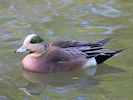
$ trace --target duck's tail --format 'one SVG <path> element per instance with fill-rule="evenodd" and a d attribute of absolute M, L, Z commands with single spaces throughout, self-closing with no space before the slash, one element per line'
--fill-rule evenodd
<path fill-rule="evenodd" d="M 110 38 L 106 38 L 100 41 L 97 42 L 101 44 L 101 46 L 103 46 L 107 43 L 113 39 L 109 37 Z"/>
<path fill-rule="evenodd" d="M 126 49 L 121 49 L 116 51 L 110 52 L 106 52 L 108 53 L 101 54 L 95 57 L 97 64 L 99 64 L 103 63 L 103 62 L 111 57 L 116 55 L 120 53 L 124 50 Z"/>

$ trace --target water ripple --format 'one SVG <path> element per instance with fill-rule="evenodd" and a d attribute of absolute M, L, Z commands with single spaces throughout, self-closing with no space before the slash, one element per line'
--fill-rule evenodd
<path fill-rule="evenodd" d="M 100 15 L 108 17 L 119 17 L 121 13 L 122 12 L 110 6 L 112 5 L 109 4 L 113 4 L 113 0 L 108 0 L 108 2 L 104 3 L 90 4 L 86 4 L 85 7 L 86 8 L 90 9 L 94 14 Z"/>
<path fill-rule="evenodd" d="M 76 96 L 74 100 L 87 100 L 89 99 L 85 96 Z"/>
<path fill-rule="evenodd" d="M 66 87 L 55 87 L 51 89 L 51 93 L 52 92 L 59 94 L 65 94 L 70 92 L 70 88 Z"/>
<path fill-rule="evenodd" d="M 13 38 L 14 37 L 10 34 L 4 34 L 0 36 L 0 39 L 4 39 L 5 40 Z"/>
<path fill-rule="evenodd" d="M 97 30 L 98 29 L 102 29 L 106 31 L 102 32 L 100 33 L 102 34 L 112 34 L 113 31 L 119 29 L 119 28 L 123 28 L 125 26 L 96 26 L 84 25 L 84 28 L 87 29 L 93 29 Z M 87 33 L 90 34 L 96 34 L 94 33 Z"/>
<path fill-rule="evenodd" d="M 93 6 L 90 8 L 93 13 L 105 16 L 112 17 L 119 17 L 121 13 L 121 12 L 109 6 L 100 4 L 98 5 Z"/>

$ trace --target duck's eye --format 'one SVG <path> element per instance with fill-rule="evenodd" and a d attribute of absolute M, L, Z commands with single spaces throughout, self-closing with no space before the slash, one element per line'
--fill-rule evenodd
<path fill-rule="evenodd" d="M 30 43 L 34 44 L 43 42 L 44 40 L 40 37 L 38 36 L 33 37 L 30 42 Z"/>

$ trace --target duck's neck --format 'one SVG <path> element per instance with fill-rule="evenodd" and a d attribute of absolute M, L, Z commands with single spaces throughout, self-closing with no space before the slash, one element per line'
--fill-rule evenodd
<path fill-rule="evenodd" d="M 39 57 L 43 55 L 48 51 L 48 46 L 50 45 L 46 44 L 42 44 L 37 50 L 37 52 L 34 52 L 28 55 L 35 57 Z"/>

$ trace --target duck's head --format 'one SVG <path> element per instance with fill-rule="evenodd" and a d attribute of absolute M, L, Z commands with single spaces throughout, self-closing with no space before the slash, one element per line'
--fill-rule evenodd
<path fill-rule="evenodd" d="M 15 52 L 17 53 L 26 52 L 24 51 L 29 51 L 31 53 L 40 53 L 44 52 L 47 48 L 47 43 L 39 36 L 35 34 L 31 34 L 27 36 L 24 41 L 21 47 L 16 50 Z"/>

